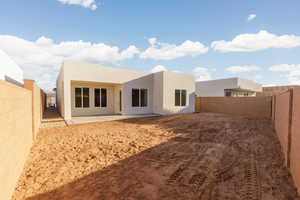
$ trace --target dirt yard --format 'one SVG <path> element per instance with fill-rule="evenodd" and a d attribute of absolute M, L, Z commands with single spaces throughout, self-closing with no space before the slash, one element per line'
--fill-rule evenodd
<path fill-rule="evenodd" d="M 32 200 L 43 199 L 50 200 L 61 199 L 80 200 L 149 199 L 172 199 L 231 200 L 293 200 L 298 199 L 296 191 L 289 173 L 283 165 L 283 161 L 279 143 L 272 128 L 270 120 L 212 114 L 188 114 L 162 117 L 144 118 L 110 122 L 96 123 L 44 129 L 41 130 L 37 141 L 33 147 L 20 180 L 13 199 L 28 199 Z"/>

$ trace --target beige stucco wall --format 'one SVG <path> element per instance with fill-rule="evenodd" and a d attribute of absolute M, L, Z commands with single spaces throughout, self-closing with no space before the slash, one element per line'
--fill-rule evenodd
<path fill-rule="evenodd" d="M 64 87 L 63 83 L 64 75 L 64 64 L 62 64 L 60 71 L 58 75 L 58 77 L 56 81 L 56 97 L 57 109 L 61 116 L 64 117 Z"/>
<path fill-rule="evenodd" d="M 164 114 L 185 113 L 189 113 L 194 112 L 195 108 L 194 104 L 195 102 L 195 81 L 193 76 L 180 73 L 172 72 L 160 72 L 163 73 L 163 107 L 159 114 Z M 175 89 L 187 90 L 187 93 L 186 106 L 175 106 Z"/>
<path fill-rule="evenodd" d="M 253 91 L 257 92 L 262 91 L 262 85 L 259 84 L 254 82 L 254 81 L 237 78 L 230 78 L 228 79 L 223 79 L 204 81 L 200 81 L 196 82 L 196 95 L 202 97 L 224 97 L 225 95 L 224 89 L 241 89 Z"/>
<path fill-rule="evenodd" d="M 18 179 L 22 171 L 28 153 L 32 144 L 32 93 L 28 90 L 6 82 L 1 80 L 0 83 L 0 105 L 1 103 L 0 122 L 1 131 L 0 138 L 0 178 L 0 200 L 9 200 L 13 193 Z"/>
<path fill-rule="evenodd" d="M 72 116 L 83 116 L 94 115 L 109 114 L 113 114 L 116 112 L 114 111 L 119 109 L 114 107 L 117 106 L 115 102 L 115 90 L 119 91 L 118 90 L 120 86 L 119 85 L 107 84 L 91 82 L 84 82 L 72 81 L 71 84 L 71 102 L 72 110 L 71 108 Z M 84 88 L 82 87 L 89 88 L 89 108 L 76 108 L 75 105 L 75 88 Z M 107 107 L 95 107 L 94 100 L 94 89 L 97 88 L 106 88 L 107 90 Z"/>
<path fill-rule="evenodd" d="M 123 101 L 123 106 L 122 114 L 128 115 L 135 114 L 148 114 L 153 113 L 153 98 L 155 98 L 153 95 L 153 74 L 151 74 L 144 76 L 127 82 L 123 85 L 122 89 L 123 95 L 122 93 Z M 132 90 L 133 88 L 140 89 L 147 89 L 148 91 L 148 97 L 147 101 L 148 101 L 147 107 L 132 107 Z"/>
<path fill-rule="evenodd" d="M 120 113 L 120 102 L 119 94 L 122 89 L 122 114 L 146 114 L 151 113 L 166 114 L 190 112 L 194 112 L 194 100 L 195 84 L 193 76 L 172 72 L 160 72 L 152 74 L 153 73 L 141 72 L 111 67 L 106 67 L 98 65 L 73 62 L 65 62 L 62 67 L 57 80 L 57 105 L 62 115 L 66 120 L 70 120 L 72 116 L 107 114 Z M 97 83 L 99 86 L 104 85 L 111 85 L 108 91 L 108 100 L 109 106 L 101 111 L 97 108 L 75 108 L 74 90 L 75 86 L 74 83 L 88 83 L 87 87 L 93 89 L 92 83 Z M 144 88 L 148 89 L 148 107 L 132 107 L 132 88 Z M 175 107 L 175 89 L 187 89 L 187 106 L 183 107 Z M 94 101 L 93 92 L 90 95 L 90 105 L 93 105 Z M 82 84 L 77 87 L 84 87 Z"/>
<path fill-rule="evenodd" d="M 71 81 L 81 81 L 96 82 L 116 84 L 121 84 L 130 80 L 132 80 L 148 74 L 150 74 L 146 72 L 142 72 L 131 70 L 124 69 L 113 67 L 107 67 L 99 65 L 82 63 L 76 62 L 65 62 L 62 66 L 60 77 L 58 79 L 63 84 L 60 84 L 61 89 L 59 91 L 60 100 L 58 100 L 60 110 L 62 115 L 66 120 L 70 120 L 72 116 L 72 107 L 71 102 L 72 104 L 71 91 Z"/>
<path fill-rule="evenodd" d="M 34 80 L 24 80 L 24 88 L 28 89 L 28 90 L 32 91 L 32 107 L 33 131 L 33 139 L 35 139 L 39 130 L 41 123 L 41 122 L 43 115 L 43 110 L 45 105 L 43 101 L 45 101 L 45 95 L 43 91 L 39 88 L 37 86 Z"/>

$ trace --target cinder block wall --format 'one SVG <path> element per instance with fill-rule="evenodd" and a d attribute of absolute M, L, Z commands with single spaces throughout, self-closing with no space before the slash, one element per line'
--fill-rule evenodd
<path fill-rule="evenodd" d="M 196 111 L 204 112 L 208 112 L 221 113 L 235 115 L 245 116 L 260 117 L 267 117 L 271 118 L 272 101 L 272 97 L 197 97 L 196 104 Z"/>
<path fill-rule="evenodd" d="M 298 192 L 300 192 L 300 87 L 298 90 L 298 88 L 293 90 L 293 108 L 292 112 L 291 131 L 291 140 L 290 161 L 290 166 L 291 172 L 293 175 L 294 181 L 298 189 Z"/>
<path fill-rule="evenodd" d="M 31 91 L 12 84 L 5 81 L 0 80 L 0 103 L 1 107 L 0 118 L 0 167 L 0 200 L 9 200 L 13 193 L 19 177 L 22 172 L 25 162 L 33 141 L 32 134 L 32 96 Z"/>
<path fill-rule="evenodd" d="M 282 147 L 282 150 L 286 159 L 285 163 L 287 167 L 288 166 L 288 162 L 289 156 L 288 157 L 289 146 L 288 148 L 289 142 L 289 134 L 290 106 L 290 92 L 286 92 L 276 96 L 275 114 L 275 118 L 274 125 L 276 132 Z"/>
<path fill-rule="evenodd" d="M 280 94 L 273 97 L 275 104 L 273 111 L 273 120 L 275 129 L 281 144 L 283 153 L 284 153 L 286 166 L 288 167 L 291 173 L 294 180 L 295 184 L 298 189 L 298 192 L 300 192 L 300 153 L 299 155 L 300 149 L 300 89 L 291 89 L 288 91 Z"/>

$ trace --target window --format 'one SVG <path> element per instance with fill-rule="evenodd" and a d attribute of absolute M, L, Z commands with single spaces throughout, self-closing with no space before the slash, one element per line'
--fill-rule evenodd
<path fill-rule="evenodd" d="M 102 88 L 101 91 L 101 107 L 107 107 L 107 89 Z"/>
<path fill-rule="evenodd" d="M 95 88 L 94 91 L 94 106 L 97 107 L 107 107 L 107 89 L 105 88 Z"/>
<path fill-rule="evenodd" d="M 186 90 L 182 90 L 176 89 L 175 92 L 175 106 L 186 106 L 187 93 Z"/>
<path fill-rule="evenodd" d="M 142 89 L 140 90 L 141 96 L 141 107 L 147 107 L 147 99 L 148 101 L 147 96 L 147 89 Z"/>
<path fill-rule="evenodd" d="M 186 106 L 186 90 L 181 90 L 181 106 Z"/>
<path fill-rule="evenodd" d="M 95 88 L 94 91 L 94 106 L 96 107 L 100 107 L 100 89 L 99 88 Z"/>
<path fill-rule="evenodd" d="M 89 88 L 75 88 L 75 107 L 78 108 L 85 107 L 89 107 Z"/>
<path fill-rule="evenodd" d="M 139 97 L 140 99 L 139 94 L 139 89 L 132 89 L 132 107 L 139 107 Z"/>
<path fill-rule="evenodd" d="M 232 96 L 231 92 L 229 91 L 225 91 L 225 96 L 228 97 Z"/>
<path fill-rule="evenodd" d="M 147 107 L 148 101 L 148 90 L 146 89 L 132 89 L 132 107 Z"/>
<path fill-rule="evenodd" d="M 75 88 L 75 107 L 82 107 L 82 89 L 80 88 Z"/>
<path fill-rule="evenodd" d="M 177 90 L 176 88 L 175 93 L 175 106 L 180 106 L 180 90 Z"/>
<path fill-rule="evenodd" d="M 84 108 L 89 107 L 89 88 L 82 88 L 83 90 L 83 107 L 86 107 Z"/>

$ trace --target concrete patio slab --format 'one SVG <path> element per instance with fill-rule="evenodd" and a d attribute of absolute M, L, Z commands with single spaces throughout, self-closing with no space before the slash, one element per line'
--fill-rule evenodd
<path fill-rule="evenodd" d="M 72 117 L 72 120 L 68 120 L 65 122 L 69 125 L 76 124 L 80 124 L 96 122 L 114 121 L 119 120 L 129 119 L 133 118 L 137 118 L 152 117 L 159 116 L 161 115 L 153 114 L 144 114 L 142 115 L 110 115 L 92 116 L 88 116 Z"/>

